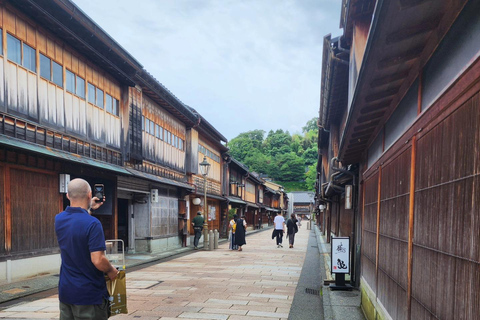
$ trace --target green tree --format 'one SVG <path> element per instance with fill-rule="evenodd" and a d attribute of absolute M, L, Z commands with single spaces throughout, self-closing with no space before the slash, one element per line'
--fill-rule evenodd
<path fill-rule="evenodd" d="M 251 139 L 244 137 L 236 137 L 230 141 L 228 145 L 230 149 L 230 154 L 236 159 L 241 162 L 243 162 L 246 157 L 250 154 L 251 154 L 256 150 L 253 143 Z"/>
<path fill-rule="evenodd" d="M 312 165 L 317 163 L 318 159 L 318 148 L 316 147 L 312 147 L 305 150 L 306 151 L 302 154 L 302 158 L 305 160 L 305 164 L 308 166 Z"/>
<path fill-rule="evenodd" d="M 308 171 L 305 174 L 305 183 L 307 190 L 311 191 L 315 191 L 315 186 L 317 173 L 316 168 L 316 164 L 313 164 L 308 167 Z"/>
<path fill-rule="evenodd" d="M 308 121 L 304 127 L 302 127 L 302 132 L 305 133 L 312 130 L 317 132 L 318 135 L 318 128 L 317 124 L 318 120 L 318 117 L 315 117 Z"/>
<path fill-rule="evenodd" d="M 274 157 L 278 154 L 282 152 L 283 153 L 291 151 L 291 145 L 292 139 L 288 131 L 285 132 L 281 129 L 275 131 L 271 130 L 267 136 L 264 143 L 264 149 L 270 156 Z M 285 146 L 286 148 L 281 149 Z"/>
<path fill-rule="evenodd" d="M 270 175 L 274 167 L 272 159 L 268 156 L 258 151 L 256 151 L 246 157 L 244 161 L 244 164 L 248 166 L 250 170 L 259 173 Z"/>
<path fill-rule="evenodd" d="M 276 168 L 272 174 L 272 178 L 278 181 L 300 181 L 304 179 L 305 169 L 305 162 L 302 158 L 297 156 L 294 152 L 284 154 L 280 154 L 276 159 Z"/>
<path fill-rule="evenodd" d="M 296 153 L 298 156 L 302 156 L 303 152 L 304 152 L 303 143 L 303 136 L 302 136 L 298 134 L 293 134 L 292 137 L 291 147 L 292 151 Z"/>

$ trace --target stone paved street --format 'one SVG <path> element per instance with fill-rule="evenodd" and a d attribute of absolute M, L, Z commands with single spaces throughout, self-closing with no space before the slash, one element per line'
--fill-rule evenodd
<path fill-rule="evenodd" d="M 114 319 L 141 319 L 145 320 L 192 319 L 244 320 L 249 319 L 287 319 L 307 249 L 309 232 L 303 225 L 296 236 L 295 248 L 288 249 L 288 241 L 284 238 L 284 248 L 277 248 L 271 237 L 271 229 L 247 236 L 247 244 L 242 252 L 228 250 L 228 243 L 223 243 L 215 252 L 199 251 L 127 273 L 127 295 L 129 314 L 115 316 Z M 0 319 L 58 319 L 58 297 L 54 295 L 47 298 L 15 305 L 0 312 Z"/>

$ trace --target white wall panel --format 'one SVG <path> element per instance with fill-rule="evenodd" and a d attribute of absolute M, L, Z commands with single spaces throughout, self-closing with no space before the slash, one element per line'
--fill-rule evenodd
<path fill-rule="evenodd" d="M 14 64 L 7 61 L 7 64 L 6 69 L 7 67 L 6 74 L 7 80 L 6 85 L 8 101 L 7 100 L 8 108 L 11 110 L 18 111 L 17 92 L 17 66 Z"/>
<path fill-rule="evenodd" d="M 40 116 L 40 120 L 43 121 L 47 121 L 48 123 L 49 118 L 48 97 L 48 88 L 47 81 L 43 79 L 39 79 L 38 92 L 38 99 Z"/>
<path fill-rule="evenodd" d="M 87 111 L 87 104 L 85 100 L 83 100 L 79 99 L 79 133 L 83 135 L 86 135 L 87 133 L 86 127 Z"/>
<path fill-rule="evenodd" d="M 28 87 L 27 82 L 27 71 L 21 67 L 15 66 L 17 70 L 17 95 L 18 93 L 17 99 L 18 103 L 17 107 L 17 111 L 25 115 L 29 114 L 28 113 L 28 105 L 27 98 L 28 96 L 27 91 Z"/>
<path fill-rule="evenodd" d="M 57 124 L 57 117 L 56 98 L 56 94 L 55 89 L 56 91 L 56 86 L 52 84 L 47 82 L 48 94 L 47 102 L 48 114 L 48 122 L 52 124 Z"/>
<path fill-rule="evenodd" d="M 78 97 L 74 96 L 72 96 L 72 127 L 74 132 L 79 133 L 80 133 L 80 125 L 79 121 L 80 117 L 80 101 L 81 101 Z"/>
<path fill-rule="evenodd" d="M 5 105 L 5 91 L 4 72 L 4 58 L 0 56 L 0 106 L 4 107 Z"/>
<path fill-rule="evenodd" d="M 60 88 L 56 87 L 56 99 L 57 119 L 57 125 L 63 127 L 64 127 L 65 123 L 64 125 L 64 92 L 62 88 Z"/>
<path fill-rule="evenodd" d="M 72 94 L 67 92 L 66 94 L 65 92 L 65 97 L 64 102 L 65 108 L 64 113 L 65 111 L 65 128 L 68 130 L 73 131 L 73 106 L 72 108 L 73 102 L 73 96 Z"/>
<path fill-rule="evenodd" d="M 27 85 L 28 87 L 28 115 L 33 118 L 38 119 L 38 111 L 37 100 L 38 102 L 37 93 L 37 75 L 33 73 L 29 72 L 28 73 Z"/>

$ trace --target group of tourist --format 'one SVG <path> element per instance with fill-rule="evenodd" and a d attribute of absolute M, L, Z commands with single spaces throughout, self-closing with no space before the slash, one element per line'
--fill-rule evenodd
<path fill-rule="evenodd" d="M 274 219 L 274 229 L 272 233 L 272 239 L 276 239 L 277 248 L 283 248 L 282 242 L 283 240 L 283 235 L 286 227 L 286 235 L 289 240 L 289 248 L 293 248 L 294 243 L 295 235 L 298 231 L 298 227 L 297 223 L 298 221 L 296 218 L 295 214 L 291 214 L 291 216 L 286 222 L 284 217 L 282 215 L 280 211 Z"/>
<path fill-rule="evenodd" d="M 231 220 L 229 224 L 229 230 L 230 228 L 229 236 L 230 240 L 229 242 L 229 246 L 231 250 L 235 250 L 242 251 L 242 246 L 246 244 L 245 237 L 247 224 L 243 215 L 239 219 L 236 213 Z"/>
<path fill-rule="evenodd" d="M 289 240 L 289 248 L 293 248 L 294 243 L 295 235 L 298 231 L 298 224 L 299 222 L 296 218 L 295 214 L 291 214 L 291 216 L 286 222 L 280 211 L 274 219 L 274 229 L 272 235 L 272 239 L 276 238 L 277 248 L 283 248 L 282 242 L 285 231 L 287 236 Z M 242 251 L 242 246 L 246 244 L 245 237 L 246 230 L 247 224 L 243 215 L 240 219 L 237 215 L 234 215 L 229 224 L 229 249 L 234 250 Z"/>

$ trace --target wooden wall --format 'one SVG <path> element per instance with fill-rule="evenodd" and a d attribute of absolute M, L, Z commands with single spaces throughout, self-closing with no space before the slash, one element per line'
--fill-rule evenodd
<path fill-rule="evenodd" d="M 248 181 L 245 181 L 245 200 L 252 203 L 256 203 L 256 192 L 255 184 L 250 181 L 246 180 Z"/>
<path fill-rule="evenodd" d="M 221 180 L 222 173 L 221 160 L 221 155 L 217 148 L 213 147 L 211 143 L 208 142 L 200 137 L 198 143 L 202 146 L 209 150 L 212 153 L 217 156 L 220 160 L 220 161 L 213 159 L 207 155 L 207 161 L 211 164 L 210 168 L 209 173 L 207 177 L 210 179 L 217 181 Z M 199 163 L 204 160 L 203 159 L 204 155 L 199 148 L 198 155 Z M 200 173 L 201 172 L 200 167 L 198 164 L 198 172 Z"/>
<path fill-rule="evenodd" d="M 183 140 L 183 146 L 181 149 L 166 142 L 165 134 L 164 134 L 159 138 L 154 134 L 143 132 L 143 154 L 146 159 L 155 163 L 176 169 L 183 172 L 185 169 L 185 154 L 186 147 L 185 143 L 186 137 L 186 128 L 184 124 L 179 121 L 145 95 L 143 95 L 143 114 L 146 119 L 148 119 L 161 127 L 163 134 L 165 129 L 177 137 Z"/>
<path fill-rule="evenodd" d="M 58 172 L 36 169 L 16 165 L 12 165 L 2 162 L 0 166 L 0 186 L 2 190 L 2 195 L 0 202 L 1 221 L 0 242 L 1 246 L 0 253 L 10 253 L 14 254 L 34 252 L 40 250 L 54 249 L 58 247 L 54 229 L 54 216 L 63 210 L 62 196 L 58 193 Z M 0 157 L 3 161 L 8 160 L 23 163 L 28 163 L 32 166 L 45 164 L 43 159 L 30 158 L 24 154 L 19 154 L 12 152 L 2 152 Z"/>
<path fill-rule="evenodd" d="M 117 100 L 121 100 L 121 92 L 119 83 L 85 58 L 75 52 L 68 46 L 22 15 L 7 8 L 0 6 L 0 25 L 3 37 L 3 57 L 0 57 L 0 110 L 11 112 L 60 131 L 71 133 L 78 137 L 85 137 L 94 142 L 118 149 L 120 148 L 121 125 L 120 117 L 107 112 L 105 106 L 103 109 L 87 102 L 89 82 L 104 92 L 103 100 L 107 93 Z M 23 66 L 7 59 L 7 32 L 36 50 L 36 71 L 30 71 Z M 44 55 L 63 67 L 63 86 L 59 86 L 51 81 L 40 76 L 40 54 Z M 85 80 L 85 99 L 67 91 L 65 82 L 67 69 Z M 5 89 L 6 99 L 2 98 Z"/>
<path fill-rule="evenodd" d="M 480 198 L 480 116 L 480 63 L 478 60 L 434 105 L 424 112 L 398 142 L 381 157 L 364 175 L 365 192 L 362 245 L 362 276 L 378 300 L 393 319 L 474 319 L 480 312 L 480 272 L 480 208 L 477 203 Z"/>

